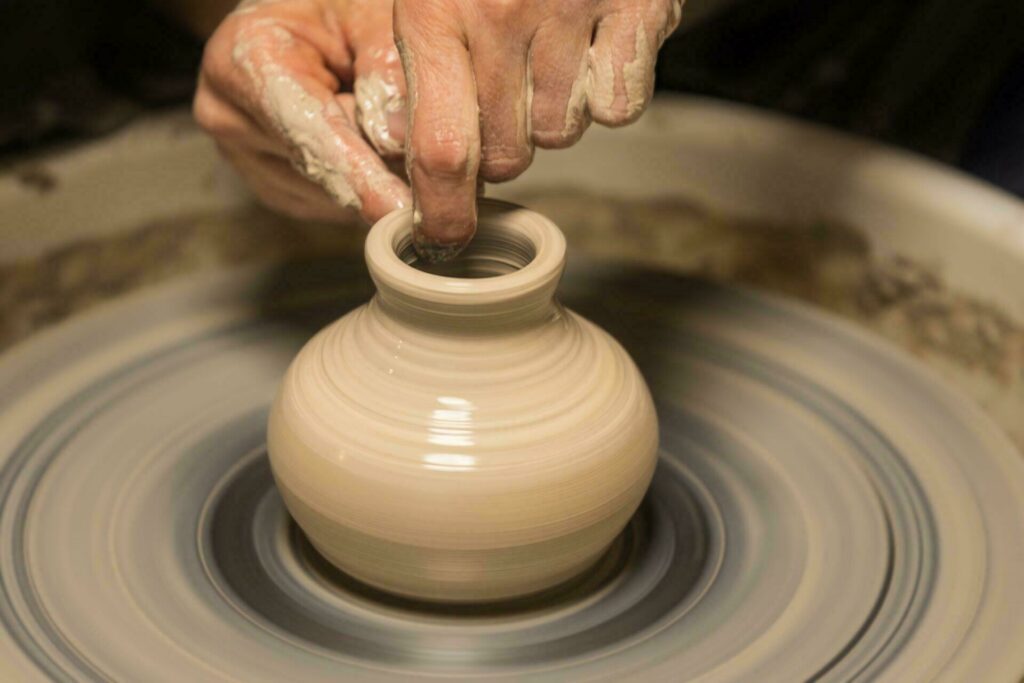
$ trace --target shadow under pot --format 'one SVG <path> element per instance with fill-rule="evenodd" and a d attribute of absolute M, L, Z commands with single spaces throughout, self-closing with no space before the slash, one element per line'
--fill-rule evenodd
<path fill-rule="evenodd" d="M 555 224 L 537 213 L 503 202 L 481 199 L 477 237 L 459 258 L 447 264 L 420 267 L 411 246 L 412 212 L 393 212 L 375 225 L 366 240 L 365 257 L 378 293 L 367 303 L 321 330 L 303 347 L 288 369 L 271 412 L 268 430 L 269 459 L 284 503 L 316 549 L 330 562 L 357 579 L 382 590 L 422 600 L 454 602 L 497 601 L 538 592 L 572 578 L 597 561 L 636 510 L 650 482 L 657 459 L 658 427 L 651 396 L 633 361 L 609 334 L 559 304 L 554 295 L 565 264 L 565 239 Z"/>

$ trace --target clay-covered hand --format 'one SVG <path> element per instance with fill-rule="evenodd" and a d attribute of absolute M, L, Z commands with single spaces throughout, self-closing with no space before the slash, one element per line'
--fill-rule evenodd
<path fill-rule="evenodd" d="M 302 219 L 341 219 L 356 209 L 371 223 L 396 208 L 411 205 L 411 193 L 406 183 L 387 166 L 393 158 L 401 167 L 406 120 L 404 79 L 392 32 L 392 3 L 388 0 L 246 0 L 222 22 L 207 43 L 194 105 L 196 120 L 215 137 L 219 147 L 267 206 Z"/>
<path fill-rule="evenodd" d="M 475 198 L 478 179 L 497 182 L 515 178 L 531 164 L 534 146 L 562 149 L 577 142 L 591 119 L 611 127 L 631 123 L 642 113 L 652 95 L 656 52 L 680 20 L 682 0 L 395 0 L 395 32 L 408 81 L 411 118 L 406 162 L 414 193 L 417 245 L 422 253 L 442 259 L 469 240 L 475 228 Z"/>

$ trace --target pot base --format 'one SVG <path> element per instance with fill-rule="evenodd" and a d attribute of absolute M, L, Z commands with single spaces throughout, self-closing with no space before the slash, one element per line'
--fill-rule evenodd
<path fill-rule="evenodd" d="M 585 574 L 608 551 L 609 544 L 603 542 L 609 527 L 623 528 L 632 514 L 620 515 L 590 529 L 584 529 L 570 537 L 558 537 L 532 547 L 514 547 L 501 554 L 492 550 L 455 552 L 451 550 L 392 543 L 335 525 L 300 500 L 278 481 L 277 485 L 287 509 L 299 527 L 315 531 L 305 535 L 308 543 L 328 562 L 355 580 L 375 590 L 413 601 L 440 603 L 497 603 L 548 592 Z M 583 550 L 572 555 L 561 555 L 549 549 L 561 547 Z M 559 564 L 535 562 L 536 557 L 559 557 Z M 483 580 L 479 577 L 504 577 L 501 582 Z M 329 538 L 330 546 L 317 543 L 317 538 Z M 336 555 L 331 548 L 346 548 L 344 555 Z M 419 573 L 418 567 L 426 567 L 428 573 L 425 577 Z"/>

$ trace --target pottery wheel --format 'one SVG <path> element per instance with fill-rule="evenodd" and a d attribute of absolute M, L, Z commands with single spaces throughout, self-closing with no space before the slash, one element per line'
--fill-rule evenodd
<path fill-rule="evenodd" d="M 638 515 L 598 565 L 568 585 L 510 604 L 444 608 L 395 599 L 359 585 L 320 560 L 288 517 L 272 483 L 264 443 L 267 409 L 288 361 L 314 330 L 370 296 L 362 267 L 336 263 L 262 271 L 223 273 L 137 294 L 37 336 L 0 360 L 0 679 L 317 681 L 431 677 L 647 680 L 1017 680 L 1024 671 L 1024 464 L 1010 443 L 984 415 L 904 355 L 845 323 L 778 299 L 663 275 L 591 266 L 572 268 L 561 289 L 563 301 L 615 334 L 633 354 L 651 385 L 662 425 L 661 463 Z"/>

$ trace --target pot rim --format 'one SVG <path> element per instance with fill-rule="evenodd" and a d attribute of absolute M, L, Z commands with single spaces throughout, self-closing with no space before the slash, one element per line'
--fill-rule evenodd
<path fill-rule="evenodd" d="M 533 258 L 513 272 L 487 277 L 455 277 L 425 272 L 402 260 L 398 251 L 412 239 L 413 209 L 400 209 L 388 214 L 372 227 L 365 243 L 365 258 L 370 274 L 382 295 L 404 299 L 427 305 L 432 304 L 475 307 L 492 305 L 525 303 L 538 297 L 550 298 L 565 265 L 566 243 L 561 230 L 549 219 L 538 213 L 506 201 L 481 198 L 478 203 L 478 220 L 477 237 L 504 232 L 521 238 L 532 247 Z"/>

